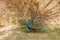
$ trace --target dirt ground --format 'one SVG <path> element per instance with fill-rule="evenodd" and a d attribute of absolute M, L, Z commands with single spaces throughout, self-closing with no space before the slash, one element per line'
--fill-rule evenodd
<path fill-rule="evenodd" d="M 9 31 L 1 32 L 0 35 L 0 40 L 60 40 L 60 33 L 56 31 L 55 32 L 45 33 L 39 33 L 35 32 L 37 33 L 29 32 L 25 32 L 17 30 L 11 30 Z"/>

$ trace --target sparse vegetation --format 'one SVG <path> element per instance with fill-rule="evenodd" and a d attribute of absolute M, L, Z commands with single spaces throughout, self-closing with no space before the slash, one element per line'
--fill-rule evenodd
<path fill-rule="evenodd" d="M 46 26 L 36 26 L 35 23 L 31 23 L 32 27 L 32 28 L 37 29 L 39 33 L 44 33 L 51 32 L 54 31 L 50 29 Z M 24 32 L 28 32 L 27 25 L 27 23 L 26 22 L 22 22 L 21 26 L 22 26 L 19 30 L 23 32 L 26 31 Z"/>

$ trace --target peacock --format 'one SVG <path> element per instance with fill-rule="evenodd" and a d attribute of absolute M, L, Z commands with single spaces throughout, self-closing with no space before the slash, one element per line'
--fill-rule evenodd
<path fill-rule="evenodd" d="M 28 20 L 27 27 L 30 31 L 35 32 L 37 32 L 37 29 L 32 28 L 32 26 L 30 22 L 30 20 Z"/>

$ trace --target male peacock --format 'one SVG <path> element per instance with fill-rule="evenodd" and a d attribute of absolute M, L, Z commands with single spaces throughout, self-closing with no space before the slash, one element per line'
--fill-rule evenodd
<path fill-rule="evenodd" d="M 30 21 L 29 19 L 27 25 L 27 26 L 29 30 L 31 30 L 33 32 L 37 32 L 37 30 L 32 28 Z"/>

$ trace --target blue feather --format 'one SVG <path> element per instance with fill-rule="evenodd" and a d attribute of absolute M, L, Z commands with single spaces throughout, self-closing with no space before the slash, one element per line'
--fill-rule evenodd
<path fill-rule="evenodd" d="M 32 32 L 39 32 L 37 30 L 32 28 L 30 21 L 29 19 L 27 25 L 27 26 L 29 30 L 32 30 Z"/>
<path fill-rule="evenodd" d="M 29 30 L 32 30 L 32 27 L 29 19 L 28 22 L 27 26 Z"/>

